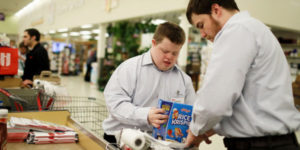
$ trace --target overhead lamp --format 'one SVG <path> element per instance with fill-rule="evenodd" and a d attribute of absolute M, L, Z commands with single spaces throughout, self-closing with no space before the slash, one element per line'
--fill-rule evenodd
<path fill-rule="evenodd" d="M 93 33 L 98 34 L 100 31 L 100 29 L 96 29 L 92 30 Z"/>
<path fill-rule="evenodd" d="M 86 29 L 86 28 L 90 28 L 94 25 L 90 24 L 84 24 L 86 25 L 82 25 L 81 28 Z"/>
<path fill-rule="evenodd" d="M 56 33 L 56 31 L 54 30 L 50 30 L 49 33 L 52 34 Z"/>
<path fill-rule="evenodd" d="M 15 14 L 16 17 L 20 17 L 24 14 L 29 12 L 27 11 L 33 10 L 34 7 L 38 4 L 40 0 L 34 0 L 28 4 L 16 13 Z"/>
<path fill-rule="evenodd" d="M 101 38 L 99 36 L 95 36 L 95 39 L 98 40 Z"/>
<path fill-rule="evenodd" d="M 109 34 L 107 33 L 105 33 L 105 37 L 109 37 Z"/>
<path fill-rule="evenodd" d="M 89 31 L 80 31 L 80 34 L 85 35 L 90 35 L 92 33 Z"/>
<path fill-rule="evenodd" d="M 63 37 L 67 37 L 68 35 L 68 33 L 64 33 L 60 35 Z"/>
<path fill-rule="evenodd" d="M 79 36 L 81 34 L 78 32 L 70 32 L 70 36 Z"/>
<path fill-rule="evenodd" d="M 68 30 L 68 28 L 61 28 L 63 29 L 58 29 L 58 32 L 67 32 Z"/>
<path fill-rule="evenodd" d="M 82 38 L 85 39 L 90 39 L 92 37 L 89 35 L 83 35 Z"/>
<path fill-rule="evenodd" d="M 154 19 L 156 20 L 152 20 L 151 23 L 155 25 L 157 25 L 167 22 L 166 20 L 160 19 Z"/>

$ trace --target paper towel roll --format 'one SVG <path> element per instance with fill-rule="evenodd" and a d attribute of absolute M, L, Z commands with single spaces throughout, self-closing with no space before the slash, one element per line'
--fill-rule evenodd
<path fill-rule="evenodd" d="M 131 148 L 135 150 L 141 150 L 145 145 L 145 138 L 143 133 L 139 131 L 131 129 L 123 129 L 121 137 L 121 142 L 122 142 Z"/>

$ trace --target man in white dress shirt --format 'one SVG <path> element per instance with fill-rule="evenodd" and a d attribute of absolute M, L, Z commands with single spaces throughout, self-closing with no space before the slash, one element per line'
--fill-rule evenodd
<path fill-rule="evenodd" d="M 166 22 L 158 26 L 153 37 L 151 50 L 141 55 L 132 58 L 122 63 L 114 72 L 105 88 L 104 93 L 106 104 L 110 114 L 108 118 L 103 123 L 104 135 L 104 139 L 111 143 L 116 143 L 116 139 L 115 136 L 124 128 L 133 128 L 140 129 L 144 131 L 151 131 L 153 127 L 158 127 L 163 123 L 167 121 L 168 116 L 162 114 L 165 110 L 157 108 L 159 99 L 168 100 L 175 100 L 182 103 L 193 104 L 195 97 L 195 93 L 192 82 L 190 77 L 180 69 L 180 67 L 175 64 L 177 60 L 181 48 L 185 40 L 185 35 L 183 30 L 177 25 L 172 23 Z"/>
<path fill-rule="evenodd" d="M 294 107 L 291 83 L 291 77 L 288 64 L 282 49 L 279 43 L 268 27 L 261 22 L 253 18 L 246 12 L 240 12 L 234 0 L 190 0 L 186 13 L 188 21 L 199 29 L 202 37 L 206 38 L 214 43 L 210 60 L 202 86 L 198 92 L 193 111 L 193 118 L 190 125 L 190 129 L 186 144 L 188 146 L 197 146 L 204 140 L 209 143 L 208 137 L 216 133 L 225 136 L 224 141 L 225 146 L 230 150 L 263 150 L 267 149 L 278 150 L 299 150 L 299 145 L 293 132 L 300 129 L 300 112 Z"/>

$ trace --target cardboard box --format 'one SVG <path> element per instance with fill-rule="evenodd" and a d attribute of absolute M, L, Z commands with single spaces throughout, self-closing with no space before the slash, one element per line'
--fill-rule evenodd
<path fill-rule="evenodd" d="M 161 108 L 165 110 L 165 115 L 169 115 L 169 117 L 168 121 L 160 126 L 160 128 L 153 128 L 153 137 L 160 140 L 164 140 L 174 142 L 184 143 L 186 140 L 187 135 L 187 131 L 189 127 L 189 123 L 191 122 L 192 116 L 191 118 L 193 106 L 169 101 L 161 100 L 160 98 L 159 103 L 159 108 Z"/>
<path fill-rule="evenodd" d="M 60 77 L 56 76 L 58 75 L 53 75 L 51 71 L 42 71 L 40 75 L 35 75 L 33 79 L 36 80 L 42 80 L 46 81 L 51 82 L 57 85 L 60 85 L 61 80 Z"/>
<path fill-rule="evenodd" d="M 3 88 L 17 88 L 21 87 L 22 83 L 22 79 L 21 78 L 17 78 L 8 77 L 4 78 L 4 80 L 0 80 L 0 87 Z"/>

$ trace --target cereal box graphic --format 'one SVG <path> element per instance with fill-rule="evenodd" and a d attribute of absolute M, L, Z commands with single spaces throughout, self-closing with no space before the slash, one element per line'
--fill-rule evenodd
<path fill-rule="evenodd" d="M 160 128 L 153 128 L 153 137 L 157 139 L 169 141 L 176 141 L 181 143 L 185 142 L 185 140 L 187 136 L 187 131 L 189 127 L 189 123 L 191 122 L 192 117 L 192 112 L 193 106 L 169 101 L 161 100 L 160 98 L 159 103 L 159 108 L 161 108 L 165 110 L 165 114 L 170 116 L 166 123 L 161 125 Z"/>

